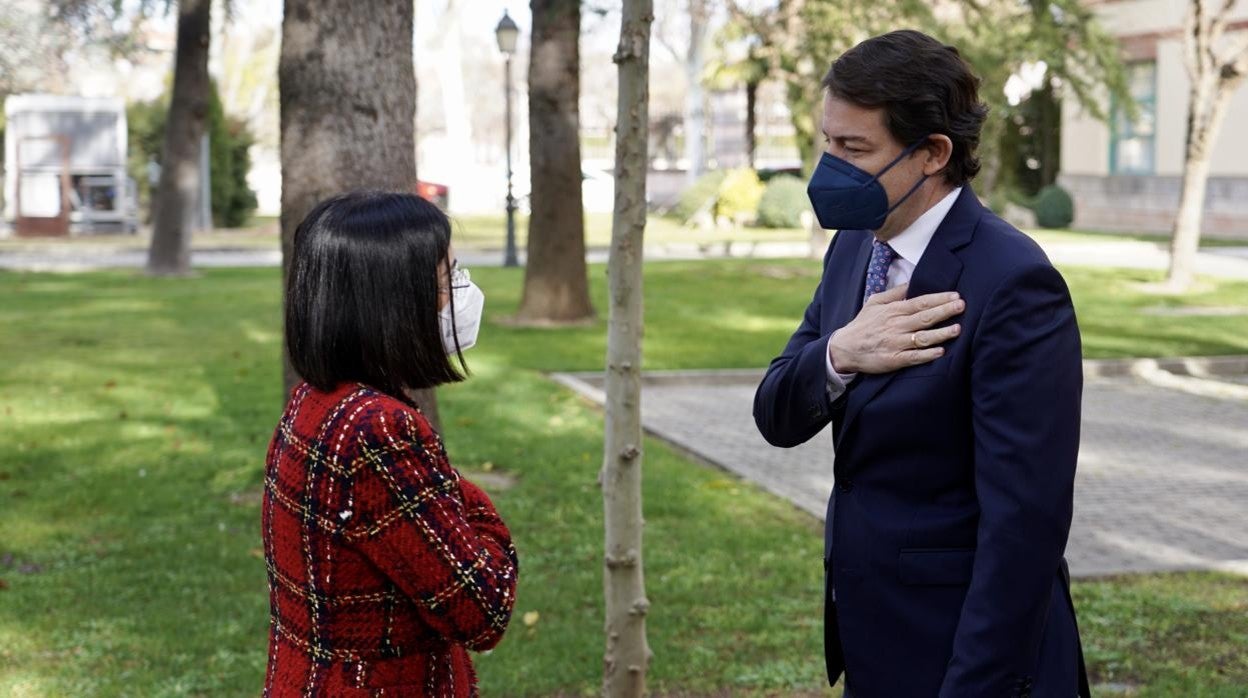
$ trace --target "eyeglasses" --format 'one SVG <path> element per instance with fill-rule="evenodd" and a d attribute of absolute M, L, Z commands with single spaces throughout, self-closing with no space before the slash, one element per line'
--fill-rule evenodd
<path fill-rule="evenodd" d="M 451 284 L 449 289 L 444 286 L 439 286 L 439 292 L 444 293 L 455 290 L 461 290 L 469 287 L 471 283 L 471 277 L 468 269 L 459 266 L 458 261 L 452 263 L 450 275 L 450 282 Z"/>

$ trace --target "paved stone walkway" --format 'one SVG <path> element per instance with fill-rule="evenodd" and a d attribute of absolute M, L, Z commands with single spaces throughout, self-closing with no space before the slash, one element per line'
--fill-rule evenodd
<path fill-rule="evenodd" d="M 1248 393 L 1243 376 L 1197 378 L 1155 370 L 1147 375 L 1089 379 L 1085 388 L 1083 436 L 1076 488 L 1075 515 L 1067 553 L 1073 573 L 1081 576 L 1174 569 L 1220 569 L 1248 574 Z M 752 399 L 759 375 L 750 371 L 649 377 L 643 393 L 643 422 L 648 431 L 699 457 L 754 482 L 822 520 L 832 483 L 832 442 L 826 433 L 795 449 L 775 449 L 764 442 L 752 422 Z M 592 378 L 559 378 L 594 399 L 601 396 Z"/>

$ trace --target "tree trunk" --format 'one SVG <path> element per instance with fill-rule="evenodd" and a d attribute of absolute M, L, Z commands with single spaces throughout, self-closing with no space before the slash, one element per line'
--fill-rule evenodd
<path fill-rule="evenodd" d="M 823 90 L 816 90 L 811 87 L 811 82 L 818 86 L 819 76 L 789 74 L 785 78 L 786 102 L 790 111 L 790 122 L 794 130 L 794 135 L 801 161 L 808 164 L 817 163 L 825 147 L 821 130 L 823 96 Z"/>
<path fill-rule="evenodd" d="M 749 81 L 746 85 L 746 138 L 748 165 L 751 169 L 756 169 L 757 141 L 756 133 L 757 129 L 757 96 L 760 84 L 756 81 Z"/>
<path fill-rule="evenodd" d="M 1003 183 L 1005 164 L 1003 160 L 1003 141 L 1005 134 L 1005 120 L 994 118 L 988 118 L 984 123 L 981 130 L 980 145 L 978 149 L 979 157 L 982 164 L 982 168 L 978 176 L 979 184 L 976 188 L 982 195 L 991 195 Z"/>
<path fill-rule="evenodd" d="M 1061 167 L 1061 111 L 1059 102 L 1051 82 L 1046 80 L 1041 90 L 1032 98 L 1040 100 L 1040 131 L 1041 149 L 1040 162 L 1041 166 L 1040 181 L 1041 188 L 1055 183 Z"/>
<path fill-rule="evenodd" d="M 1220 132 L 1231 97 L 1248 75 L 1248 41 L 1234 41 L 1229 52 L 1218 51 L 1224 45 L 1225 34 L 1234 2 L 1225 2 L 1214 15 L 1202 0 L 1190 0 L 1184 28 L 1184 59 L 1191 85 L 1189 98 L 1183 185 L 1179 210 L 1175 220 L 1171 248 L 1171 261 L 1167 283 L 1171 290 L 1184 291 L 1190 289 L 1195 277 L 1195 265 L 1199 246 L 1212 148 Z"/>
<path fill-rule="evenodd" d="M 413 4 L 408 0 L 375 0 L 365 14 L 353 0 L 286 0 L 282 26 L 282 43 L 278 69 L 281 135 L 283 288 L 287 277 L 295 227 L 317 202 L 339 192 L 360 188 L 412 192 L 416 182 L 414 129 L 415 121 L 415 76 L 412 56 Z M 286 355 L 284 376 L 287 392 L 298 381 Z M 432 419 L 436 414 L 436 403 L 430 403 L 433 391 L 424 391 L 422 407 Z"/>
<path fill-rule="evenodd" d="M 166 124 L 151 243 L 146 272 L 155 275 L 187 275 L 190 271 L 190 238 L 201 206 L 197 205 L 201 191 L 201 146 L 208 120 L 210 83 L 208 69 L 210 34 L 211 0 L 179 0 L 173 89 Z"/>
<path fill-rule="evenodd" d="M 689 0 L 690 32 L 690 42 L 685 64 L 687 86 L 684 124 L 685 154 L 687 162 L 686 184 L 691 185 L 706 171 L 706 133 L 705 92 L 702 82 L 704 67 L 704 48 L 708 17 L 707 0 Z"/>
<path fill-rule="evenodd" d="M 589 296 L 585 253 L 581 158 L 579 135 L 579 56 L 580 0 L 532 0 L 533 29 L 529 73 L 529 132 L 531 171 L 531 208 L 523 295 L 516 319 L 522 323 L 566 323 L 583 321 L 595 315 Z"/>
<path fill-rule="evenodd" d="M 643 307 L 642 280 L 643 245 L 646 220 L 645 192 L 647 171 L 650 27 L 653 20 L 653 0 L 624 0 L 619 48 L 615 56 L 619 76 L 617 124 L 615 209 L 609 265 L 609 316 L 606 379 L 607 398 L 603 470 L 600 479 L 603 488 L 605 523 L 604 588 L 606 600 L 605 645 L 603 694 L 611 698 L 644 696 L 646 675 L 652 654 L 646 640 L 645 621 L 650 603 L 645 595 L 642 556 L 642 432 L 640 418 L 640 370 L 642 365 Z"/>
<path fill-rule="evenodd" d="M 1230 92 L 1221 89 L 1216 76 L 1211 75 L 1194 82 L 1190 94 L 1189 112 L 1182 192 L 1171 240 L 1171 259 L 1166 286 L 1175 291 L 1185 291 L 1190 289 L 1195 279 L 1195 265 L 1199 247 L 1212 150 L 1212 146 L 1220 130 L 1229 100 Z"/>

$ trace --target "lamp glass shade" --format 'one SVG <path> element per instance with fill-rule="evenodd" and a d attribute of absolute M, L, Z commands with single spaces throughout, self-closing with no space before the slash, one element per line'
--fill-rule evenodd
<path fill-rule="evenodd" d="M 519 28 L 506 12 L 496 28 L 496 35 L 499 48 L 502 53 L 510 55 L 515 52 L 519 34 Z"/>

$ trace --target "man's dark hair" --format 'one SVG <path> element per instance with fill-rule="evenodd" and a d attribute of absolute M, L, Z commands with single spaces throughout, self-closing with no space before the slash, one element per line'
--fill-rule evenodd
<path fill-rule="evenodd" d="M 929 134 L 942 134 L 950 138 L 953 145 L 951 157 L 944 171 L 946 181 L 957 186 L 965 184 L 980 171 L 980 163 L 976 151 L 988 109 L 978 98 L 979 79 L 955 47 L 946 45 L 918 31 L 900 30 L 866 40 L 844 53 L 833 64 L 821 83 L 833 96 L 861 107 L 884 109 L 886 127 L 897 141 L 907 146 Z"/>
<path fill-rule="evenodd" d="M 438 302 L 439 264 L 449 264 L 450 220 L 437 206 L 413 194 L 370 191 L 339 194 L 320 203 L 312 209 L 296 229 L 285 297 L 285 335 L 292 366 L 306 382 L 326 392 L 345 382 L 361 382 L 402 400 L 404 388 L 421 389 L 462 380 L 467 370 L 461 352 L 457 352 L 462 373 L 451 361 L 441 339 Z"/>

